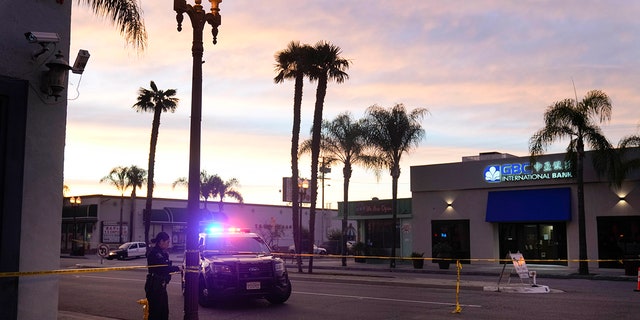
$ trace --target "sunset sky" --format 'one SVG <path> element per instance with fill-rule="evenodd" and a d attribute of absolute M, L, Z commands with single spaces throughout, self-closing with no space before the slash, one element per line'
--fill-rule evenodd
<path fill-rule="evenodd" d="M 311 44 L 324 40 L 342 48 L 342 57 L 350 60 L 349 79 L 341 84 L 329 82 L 323 116 L 330 120 L 347 110 L 357 119 L 363 117 L 367 107 L 376 104 L 388 108 L 400 102 L 410 110 L 422 106 L 431 112 L 422 123 L 427 135 L 418 148 L 403 157 L 398 197 L 410 197 L 409 168 L 414 165 L 459 162 L 463 157 L 493 150 L 526 157 L 530 135 L 542 127 L 545 107 L 565 98 L 581 98 L 592 89 L 604 90 L 613 100 L 613 120 L 601 127 L 613 144 L 627 134 L 637 134 L 640 117 L 640 3 L 625 1 L 551 1 L 299 0 L 225 0 L 220 4 L 222 19 L 217 45 L 213 46 L 210 26 L 205 27 L 204 38 L 202 148 L 201 168 L 226 179 L 237 178 L 246 203 L 282 205 L 282 178 L 291 175 L 290 147 L 292 123 L 293 82 L 274 84 L 274 55 L 293 40 Z M 127 46 L 115 27 L 73 2 L 70 64 L 80 48 L 92 54 L 83 76 L 69 75 L 67 136 L 65 154 L 65 183 L 70 189 L 67 195 L 118 194 L 115 188 L 98 181 L 117 165 L 147 167 L 152 113 L 136 113 L 133 108 L 139 87 L 149 88 L 151 79 L 162 89 L 177 89 L 180 102 L 176 112 L 162 114 L 156 158 L 155 197 L 187 198 L 187 188 L 171 189 L 172 182 L 188 175 L 189 131 L 192 59 L 191 55 L 192 27 L 186 15 L 182 32 L 177 32 L 172 0 L 142 0 L 149 40 L 147 51 L 140 53 Z M 386 169 L 378 181 L 371 171 L 356 167 L 350 186 L 350 200 L 391 197 L 391 180 Z M 316 84 L 305 82 L 301 134 L 303 139 L 310 138 Z M 333 209 L 342 198 L 342 165 L 335 165 L 326 183 L 325 202 Z M 309 178 L 310 162 L 308 155 L 300 160 L 301 175 Z M 567 141 L 557 142 L 548 152 L 563 152 Z M 202 2 L 206 11 L 210 9 L 209 1 Z"/>

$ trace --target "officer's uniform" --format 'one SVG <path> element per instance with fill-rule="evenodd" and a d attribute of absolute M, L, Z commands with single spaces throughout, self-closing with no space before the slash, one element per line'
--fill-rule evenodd
<path fill-rule="evenodd" d="M 157 247 L 153 247 L 148 253 L 147 256 L 148 268 L 149 272 L 147 276 L 145 287 L 146 296 L 149 304 L 149 320 L 161 320 L 168 319 L 169 312 L 168 305 L 168 297 L 166 289 L 166 285 L 170 282 L 171 278 L 170 272 L 176 272 L 180 270 L 177 266 L 173 266 L 168 254 L 163 250 Z M 153 267 L 151 266 L 165 265 L 161 267 Z"/>

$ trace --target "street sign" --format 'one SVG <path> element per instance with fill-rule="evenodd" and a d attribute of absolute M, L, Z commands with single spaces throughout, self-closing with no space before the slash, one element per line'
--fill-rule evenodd
<path fill-rule="evenodd" d="M 97 251 L 99 256 L 103 258 L 107 257 L 109 253 L 109 247 L 105 244 L 100 244 Z"/>

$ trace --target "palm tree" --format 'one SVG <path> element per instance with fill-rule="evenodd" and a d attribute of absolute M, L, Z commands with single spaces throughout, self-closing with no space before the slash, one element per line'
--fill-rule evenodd
<path fill-rule="evenodd" d="M 370 106 L 366 111 L 365 124 L 368 143 L 372 146 L 374 156 L 380 160 L 379 166 L 389 168 L 392 179 L 392 221 L 393 225 L 390 267 L 395 269 L 395 260 L 398 234 L 397 223 L 397 203 L 398 181 L 401 172 L 400 167 L 401 156 L 405 153 L 408 153 L 413 147 L 417 147 L 424 136 L 425 132 L 420 122 L 428 111 L 423 108 L 417 108 L 408 113 L 404 105 L 400 103 L 395 105 L 389 110 L 377 105 Z"/>
<path fill-rule="evenodd" d="M 154 181 L 154 173 L 155 155 L 158 137 L 158 133 L 160 124 L 160 117 L 163 112 L 175 112 L 179 99 L 175 97 L 176 93 L 176 89 L 160 90 L 159 91 L 154 81 L 150 82 L 151 89 L 140 88 L 136 103 L 132 107 L 138 112 L 153 112 L 153 116 L 148 166 L 147 189 L 147 194 L 145 210 L 143 214 L 145 230 L 145 242 L 149 242 L 150 217 L 152 205 L 152 201 Z"/>
<path fill-rule="evenodd" d="M 216 181 L 220 179 L 216 174 L 212 175 L 208 174 L 205 170 L 202 170 L 200 174 L 200 196 L 204 201 L 203 205 L 205 210 L 207 207 L 207 202 L 209 198 L 213 198 L 218 194 L 217 188 Z M 172 188 L 174 188 L 178 185 L 188 187 L 188 178 L 182 177 L 172 183 Z"/>
<path fill-rule="evenodd" d="M 277 74 L 273 81 L 276 83 L 281 83 L 288 79 L 294 79 L 293 127 L 292 129 L 291 152 L 291 166 L 292 174 L 291 179 L 292 201 L 292 220 L 294 239 L 294 243 L 300 243 L 299 217 L 296 213 L 300 211 L 300 200 L 298 182 L 299 177 L 298 162 L 298 150 L 301 121 L 301 105 L 302 99 L 304 78 L 308 73 L 309 66 L 308 62 L 312 51 L 310 46 L 306 45 L 301 45 L 298 41 L 293 41 L 289 43 L 287 48 L 275 54 L 276 61 L 275 70 Z M 302 271 L 300 266 L 300 272 Z"/>
<path fill-rule="evenodd" d="M 631 172 L 639 168 L 640 168 L 640 158 L 636 157 L 632 157 L 630 158 L 626 156 L 629 151 L 633 148 L 634 149 L 640 147 L 640 136 L 636 135 L 629 135 L 621 139 L 618 144 L 618 155 L 619 165 L 618 170 L 614 173 L 612 178 L 613 182 L 616 187 L 621 187 L 624 180 Z"/>
<path fill-rule="evenodd" d="M 354 121 L 349 112 L 343 112 L 331 121 L 324 120 L 322 124 L 321 141 L 321 152 L 328 157 L 324 164 L 340 161 L 344 166 L 342 171 L 344 179 L 343 186 L 343 212 L 341 242 L 342 266 L 346 266 L 346 254 L 347 250 L 346 243 L 348 216 L 349 185 L 353 170 L 353 165 L 362 165 L 368 168 L 373 168 L 372 164 L 377 162 L 365 153 L 366 147 L 366 134 L 362 120 L 358 121 Z M 309 152 L 311 148 L 311 140 L 305 140 L 301 146 L 300 153 Z"/>
<path fill-rule="evenodd" d="M 611 154 L 612 147 L 610 143 L 604 136 L 598 124 L 610 120 L 612 105 L 610 98 L 603 92 L 599 90 L 591 90 L 581 101 L 566 99 L 556 102 L 547 108 L 544 115 L 544 127 L 538 131 L 530 138 L 529 149 L 532 158 L 543 154 L 547 146 L 558 140 L 565 138 L 570 139 L 567 149 L 567 158 L 575 159 L 578 205 L 579 251 L 579 274 L 588 275 L 587 249 L 585 219 L 584 192 L 584 182 L 583 178 L 585 151 L 585 144 L 597 153 L 602 154 Z M 601 157 L 596 154 L 594 164 L 599 173 L 603 170 Z"/>
<path fill-rule="evenodd" d="M 124 194 L 126 190 L 129 186 L 127 172 L 128 174 L 128 167 L 119 166 L 113 168 L 107 176 L 101 178 L 100 182 L 103 183 L 104 182 L 112 184 L 121 193 L 120 202 L 120 208 L 119 231 L 119 242 L 123 243 L 123 214 L 124 198 Z"/>
<path fill-rule="evenodd" d="M 136 49 L 144 52 L 147 42 L 147 35 L 142 14 L 142 10 L 137 0 L 79 0 L 77 1 L 91 7 L 93 11 L 97 16 L 101 16 L 116 24 L 120 32 L 125 38 L 126 43 L 131 45 Z"/>
<path fill-rule="evenodd" d="M 226 181 L 224 181 L 217 175 L 212 178 L 212 183 L 214 187 L 217 192 L 217 196 L 219 197 L 219 201 L 218 205 L 219 209 L 218 211 L 222 213 L 223 212 L 224 198 L 228 196 L 235 199 L 240 203 L 243 203 L 243 197 L 240 192 L 235 189 L 240 186 L 239 182 L 236 178 L 232 178 Z"/>
<path fill-rule="evenodd" d="M 136 201 L 137 195 L 136 190 L 141 189 L 143 185 L 146 181 L 147 171 L 134 165 L 127 168 L 127 174 L 128 186 L 132 188 L 131 195 L 131 204 L 130 217 L 129 221 L 133 226 L 133 220 L 134 214 L 136 207 Z M 129 241 L 133 241 L 133 233 L 130 229 L 129 236 Z"/>
<path fill-rule="evenodd" d="M 309 77 L 311 81 L 317 81 L 316 96 L 312 129 L 311 158 L 311 198 L 309 227 L 310 237 L 308 247 L 309 252 L 313 252 L 313 248 L 315 231 L 315 222 L 318 188 L 318 169 L 320 149 L 321 132 L 324 102 L 326 94 L 328 82 L 331 80 L 337 83 L 341 83 L 348 79 L 348 75 L 345 71 L 349 68 L 349 61 L 341 57 L 341 49 L 327 42 L 321 41 L 316 44 L 311 55 Z M 313 263 L 313 259 L 310 257 L 308 272 L 312 274 Z"/>

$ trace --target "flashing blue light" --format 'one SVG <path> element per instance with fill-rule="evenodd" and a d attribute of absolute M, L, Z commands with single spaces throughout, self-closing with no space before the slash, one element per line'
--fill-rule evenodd
<path fill-rule="evenodd" d="M 441 238 L 447 238 L 447 233 L 441 233 Z"/>
<path fill-rule="evenodd" d="M 210 225 L 206 228 L 206 232 L 210 234 L 218 233 L 222 233 L 225 231 L 223 226 L 222 225 L 212 224 L 214 225 Z"/>

